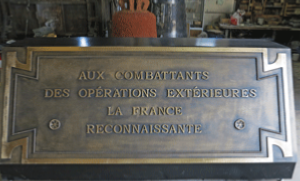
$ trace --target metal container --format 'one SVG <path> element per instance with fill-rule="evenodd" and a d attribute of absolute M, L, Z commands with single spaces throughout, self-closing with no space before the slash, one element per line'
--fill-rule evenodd
<path fill-rule="evenodd" d="M 157 17 L 157 27 L 158 37 L 166 37 L 170 38 L 183 37 L 187 37 L 186 16 L 185 5 L 185 1 L 181 0 L 154 0 L 153 3 L 154 3 L 154 7 L 153 11 L 154 13 Z"/>

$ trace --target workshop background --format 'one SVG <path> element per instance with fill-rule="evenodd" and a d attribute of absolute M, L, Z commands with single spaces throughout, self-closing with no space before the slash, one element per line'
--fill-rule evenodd
<path fill-rule="evenodd" d="M 236 38 L 241 39 L 245 38 L 266 39 L 274 41 L 289 47 L 292 49 L 294 84 L 298 138 L 300 138 L 300 32 L 300 0 L 151 0 L 148 10 L 156 15 L 157 38 Z M 117 0 L 0 0 L 0 68 L 1 66 L 1 50 L 3 46 L 28 37 L 46 37 L 50 38 L 71 37 L 112 37 L 112 18 L 113 14 L 121 10 Z M 298 164 L 294 174 L 293 181 L 300 181 L 300 164 Z M 169 1 L 175 1 L 176 8 L 170 8 Z M 300 141 L 298 141 L 298 147 L 300 151 Z"/>

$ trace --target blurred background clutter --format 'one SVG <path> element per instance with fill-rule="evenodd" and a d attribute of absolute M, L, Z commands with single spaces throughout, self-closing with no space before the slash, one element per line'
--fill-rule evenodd
<path fill-rule="evenodd" d="M 149 0 L 149 4 L 146 10 L 154 14 L 156 18 L 156 33 L 158 38 L 166 37 L 173 38 L 205 37 L 224 38 L 267 38 L 288 46 L 293 47 L 293 51 L 297 54 L 297 49 L 294 49 L 295 45 L 299 44 L 300 36 L 300 0 Z M 0 3 L 0 43 L 5 43 L 10 40 L 15 40 L 22 39 L 26 37 L 74 37 L 78 36 L 99 37 L 113 37 L 112 24 L 113 15 L 122 10 L 119 0 L 1 0 Z M 129 8 L 129 2 L 124 0 L 124 7 Z M 136 2 L 134 8 L 136 8 Z"/>

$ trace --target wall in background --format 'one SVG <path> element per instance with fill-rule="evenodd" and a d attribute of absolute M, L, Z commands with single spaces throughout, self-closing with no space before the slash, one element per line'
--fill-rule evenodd
<path fill-rule="evenodd" d="M 235 8 L 235 4 L 236 0 L 205 0 L 204 13 L 204 28 L 208 25 L 218 23 L 220 20 L 220 18 L 225 18 L 226 16 L 226 14 L 231 14 L 234 12 Z"/>

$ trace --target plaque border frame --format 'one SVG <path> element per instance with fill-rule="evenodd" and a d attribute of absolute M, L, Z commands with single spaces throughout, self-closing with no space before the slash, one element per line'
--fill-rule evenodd
<path fill-rule="evenodd" d="M 128 47 L 118 46 L 119 47 L 112 46 L 114 47 L 26 47 L 26 63 L 24 64 L 18 61 L 16 51 L 8 51 L 6 55 L 5 73 L 4 78 L 2 128 L 2 136 L 1 159 L 11 159 L 13 150 L 17 147 L 22 146 L 21 163 L 24 164 L 189 164 L 212 163 L 270 163 L 274 162 L 274 158 L 273 145 L 278 146 L 282 151 L 284 157 L 293 157 L 292 124 L 292 118 L 293 112 L 291 99 L 291 95 L 293 99 L 293 94 L 288 94 L 291 84 L 288 80 L 289 74 L 287 68 L 287 53 L 278 53 L 275 62 L 269 64 L 268 59 L 269 57 L 267 48 L 241 48 L 237 47 L 227 48 L 193 47 L 136 47 L 132 46 Z M 214 53 L 261 53 L 263 65 L 262 64 L 263 73 L 277 69 L 282 69 L 284 108 L 285 114 L 284 118 L 286 125 L 286 141 L 280 140 L 274 138 L 268 137 L 266 141 L 267 145 L 267 157 L 245 158 L 28 158 L 28 137 L 9 142 L 8 141 L 9 110 L 10 102 L 11 76 L 12 68 L 15 68 L 28 71 L 32 71 L 32 62 L 33 52 L 76 52 L 78 51 L 82 52 L 93 51 L 115 51 L 128 52 L 132 51 L 139 52 L 181 52 Z"/>

